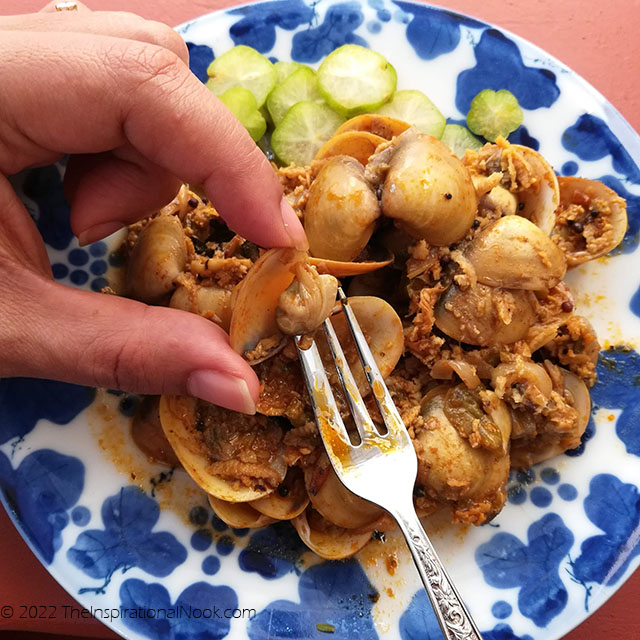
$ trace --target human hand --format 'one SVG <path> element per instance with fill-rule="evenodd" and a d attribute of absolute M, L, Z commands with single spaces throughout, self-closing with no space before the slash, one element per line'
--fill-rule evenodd
<path fill-rule="evenodd" d="M 189 71 L 186 45 L 170 27 L 125 13 L 93 12 L 80 4 L 79 11 L 55 11 L 53 3 L 37 14 L 0 18 L 0 196 L 0 377 L 19 376 L 40 377 L 143 393 L 187 393 L 235 410 L 253 412 L 259 389 L 257 377 L 244 360 L 229 348 L 227 335 L 211 321 L 179 310 L 147 306 L 136 301 L 69 288 L 54 282 L 44 246 L 34 223 L 12 189 L 7 177 L 25 168 L 48 164 L 70 153 L 64 189 L 71 205 L 71 227 L 82 243 L 95 241 L 159 208 L 174 196 L 181 180 L 203 185 L 207 195 L 231 228 L 261 246 L 294 246 L 306 249 L 306 237 L 294 212 L 282 197 L 282 190 L 266 158 L 226 108 Z"/>

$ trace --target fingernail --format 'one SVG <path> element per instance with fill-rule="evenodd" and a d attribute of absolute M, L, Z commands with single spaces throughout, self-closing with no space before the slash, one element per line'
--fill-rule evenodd
<path fill-rule="evenodd" d="M 197 370 L 189 375 L 187 382 L 187 393 L 211 403 L 232 410 L 251 415 L 256 413 L 256 405 L 251 395 L 247 384 L 243 379 L 214 370 Z"/>
<path fill-rule="evenodd" d="M 126 226 L 124 223 L 113 221 L 107 222 L 96 225 L 82 232 L 78 236 L 78 241 L 80 246 L 86 246 L 86 245 L 106 237 Z"/>
<path fill-rule="evenodd" d="M 302 251 L 307 251 L 309 246 L 304 229 L 297 215 L 285 197 L 283 197 L 281 201 L 281 214 L 285 230 L 291 239 L 295 248 Z"/>

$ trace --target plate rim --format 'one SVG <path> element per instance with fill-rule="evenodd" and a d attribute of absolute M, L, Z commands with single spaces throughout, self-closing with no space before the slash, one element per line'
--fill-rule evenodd
<path fill-rule="evenodd" d="M 482 24 L 482 28 L 494 29 L 504 34 L 518 44 L 524 43 L 534 54 L 553 63 L 559 70 L 567 73 L 598 101 L 604 112 L 607 125 L 636 165 L 640 168 L 640 133 L 636 131 L 620 111 L 592 84 L 579 73 L 532 41 L 494 23 L 467 13 L 417 0 L 402 0 L 403 3 L 432 9 L 452 17 L 468 18 Z M 59 570 L 51 563 L 47 563 L 24 529 L 16 511 L 11 507 L 4 489 L 0 487 L 0 501 L 11 522 L 24 542 L 37 559 L 40 564 L 76 603 L 85 608 L 72 591 L 72 587 L 59 579 Z M 569 633 L 575 630 L 595 614 L 609 599 L 615 595 L 640 568 L 640 556 L 631 563 L 637 565 L 615 585 L 600 585 L 601 598 L 594 607 L 576 622 L 577 615 L 568 616 L 568 622 L 560 625 L 562 635 L 550 637 L 546 640 L 561 640 Z M 279 0 L 258 0 L 234 4 L 201 14 L 172 27 L 186 41 L 184 31 L 194 23 L 238 9 L 276 3 Z M 126 640 L 133 640 L 142 634 L 127 628 L 123 623 L 116 626 L 111 618 L 106 619 L 98 617 L 94 618 Z M 323 4 L 328 6 L 341 0 L 300 0 L 307 5 Z M 367 0 L 354 0 L 361 6 L 368 6 Z M 628 180 L 621 178 L 621 182 L 628 184 Z M 389 0 L 396 6 L 395 0 Z"/>

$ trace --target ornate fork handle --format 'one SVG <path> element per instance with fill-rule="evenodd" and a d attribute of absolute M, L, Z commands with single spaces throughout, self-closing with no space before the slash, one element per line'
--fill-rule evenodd
<path fill-rule="evenodd" d="M 444 636 L 445 640 L 483 640 L 481 635 L 436 553 L 411 505 L 401 511 L 394 511 L 394 515 L 406 540 Z"/>

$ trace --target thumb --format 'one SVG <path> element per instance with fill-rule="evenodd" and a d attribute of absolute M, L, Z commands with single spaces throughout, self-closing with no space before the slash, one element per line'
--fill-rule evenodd
<path fill-rule="evenodd" d="M 73 289 L 34 275 L 28 275 L 4 328 L 12 339 L 1 341 L 7 344 L 0 368 L 0 376 L 48 377 L 79 384 L 150 394 L 172 393 L 192 395 L 226 408 L 247 413 L 255 413 L 255 404 L 259 391 L 259 382 L 251 367 L 229 347 L 227 335 L 215 324 L 197 315 L 173 309 L 149 306 L 123 298 Z"/>

